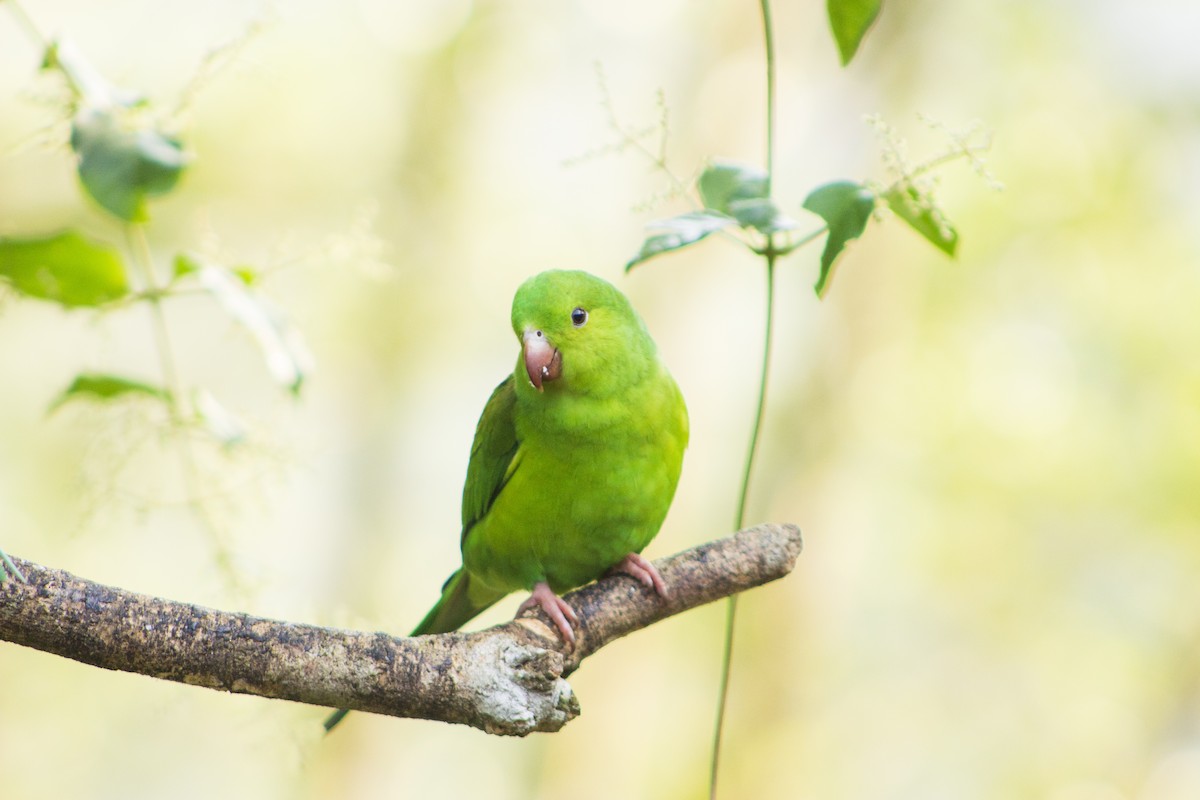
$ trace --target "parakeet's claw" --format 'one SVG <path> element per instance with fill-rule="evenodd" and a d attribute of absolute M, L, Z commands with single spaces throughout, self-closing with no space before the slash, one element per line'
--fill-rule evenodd
<path fill-rule="evenodd" d="M 572 625 L 578 623 L 578 618 L 571 606 L 554 592 L 546 582 L 539 582 L 534 587 L 530 596 L 518 608 L 517 616 L 534 607 L 539 607 L 548 615 L 560 632 L 565 642 L 575 645 L 575 636 Z"/>
<path fill-rule="evenodd" d="M 659 596 L 667 597 L 669 593 L 665 582 L 657 568 L 648 560 L 637 553 L 630 552 L 621 562 L 611 568 L 610 573 L 620 572 L 630 575 L 647 587 L 655 591 Z"/>

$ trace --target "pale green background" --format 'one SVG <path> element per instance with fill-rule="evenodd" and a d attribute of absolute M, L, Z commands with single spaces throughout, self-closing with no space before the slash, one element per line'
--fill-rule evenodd
<path fill-rule="evenodd" d="M 943 172 L 940 202 L 962 234 L 959 260 L 950 262 L 893 219 L 875 227 L 845 255 L 827 301 L 814 299 L 815 247 L 780 266 L 776 367 L 749 518 L 800 523 L 807 548 L 791 578 L 744 597 L 722 781 L 725 798 L 1007 798 L 1171 800 L 1200 796 L 1200 312 L 1200 46 L 1200 13 L 1192 0 L 932 2 L 890 3 L 853 66 L 840 71 L 819 3 L 775 3 L 780 54 L 777 199 L 796 216 L 806 191 L 830 178 L 882 178 L 876 138 L 862 116 L 879 112 L 904 135 L 915 160 L 942 148 L 918 112 L 958 129 L 978 119 L 996 135 L 989 166 L 1007 188 L 996 194 L 961 164 Z M 198 158 L 175 195 L 152 206 L 151 243 L 162 265 L 183 247 L 269 271 L 263 288 L 294 316 L 319 364 L 298 403 L 271 385 L 247 336 L 202 297 L 168 306 L 174 350 L 186 383 L 206 386 L 252 426 L 252 445 L 227 456 L 197 439 L 202 505 L 234 555 L 235 586 L 218 563 L 212 535 L 182 503 L 179 446 L 148 407 L 44 409 L 81 368 L 160 378 L 144 310 L 99 318 L 7 296 L 0 300 L 0 544 L 9 552 L 142 592 L 299 621 L 403 632 L 420 617 L 457 561 L 459 491 L 477 413 L 516 355 L 507 306 L 520 280 L 546 267 L 581 267 L 616 281 L 641 310 L 689 400 L 694 434 L 676 504 L 649 554 L 659 557 L 728 532 L 750 416 L 762 312 L 762 265 L 721 240 L 621 273 L 646 221 L 682 210 L 678 203 L 646 207 L 667 185 L 639 155 L 604 153 L 617 140 L 600 102 L 597 62 L 623 124 L 653 126 L 660 87 L 670 112 L 670 164 L 687 178 L 710 156 L 761 161 L 764 120 L 758 4 L 672 1 L 388 2 L 28 2 L 43 31 L 68 33 L 103 73 L 170 108 L 209 49 L 261 26 L 188 106 L 186 140 Z M 698 797 L 704 792 L 724 609 L 714 606 L 669 621 L 607 648 L 572 678 L 584 714 L 561 733 L 507 741 L 453 726 L 356 715 L 331 740 L 320 740 L 321 710 L 110 673 L 0 644 L 0 792 L 12 798 Z M 70 225 L 119 240 L 120 233 L 78 196 L 52 79 L 33 75 L 40 54 L 0 3 L 0 234 L 32 234 Z M 515 597 L 483 620 L 511 615 Z"/>

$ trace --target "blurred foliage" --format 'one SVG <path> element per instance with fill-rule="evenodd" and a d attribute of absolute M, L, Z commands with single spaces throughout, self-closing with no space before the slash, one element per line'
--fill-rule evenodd
<path fill-rule="evenodd" d="M 950 149 L 914 166 L 904 163 L 897 152 L 888 164 L 900 173 L 894 182 L 880 190 L 856 181 L 840 180 L 818 186 L 805 197 L 803 208 L 824 219 L 825 225 L 797 239 L 788 234 L 799 226 L 796 220 L 784 214 L 770 195 L 770 180 L 766 170 L 730 162 L 712 163 L 700 173 L 695 189 L 703 208 L 653 222 L 647 226 L 651 231 L 636 255 L 625 264 L 627 271 L 652 257 L 689 247 L 717 233 L 738 227 L 749 236 L 743 242 L 752 253 L 774 259 L 784 257 L 824 235 L 826 243 L 820 258 L 819 274 L 813 290 L 822 298 L 829 289 L 834 265 L 849 243 L 861 236 L 880 205 L 889 209 L 903 222 L 948 256 L 955 256 L 958 234 L 935 205 L 930 173 L 952 160 L 967 159 L 989 183 L 996 185 L 982 158 L 990 146 L 990 140 L 969 133 L 948 137 Z M 895 131 L 876 121 L 892 139 L 887 143 L 892 149 L 903 145 L 895 140 Z M 654 163 L 666 170 L 661 160 Z"/>
<path fill-rule="evenodd" d="M 806 249 L 780 277 L 779 350 L 753 517 L 798 521 L 807 539 L 796 576 L 743 597 L 722 791 L 727 797 L 1169 799 L 1200 793 L 1200 546 L 1195 476 L 1200 473 L 1200 373 L 1190 349 L 1198 337 L 1197 60 L 1193 3 L 1050 2 L 915 3 L 889 3 L 844 73 L 822 8 L 780 3 L 778 194 L 844 176 L 880 195 L 878 154 L 864 108 L 893 121 L 919 152 L 937 152 L 945 134 L 911 118 L 984 119 L 997 135 L 990 162 L 1008 189 L 985 194 L 965 168 L 939 171 L 937 193 L 964 232 L 953 266 L 903 225 L 879 225 L 839 256 L 836 291 L 819 304 L 810 289 L 821 254 Z M 761 270 L 724 236 L 621 278 L 641 221 L 676 215 L 657 201 L 674 188 L 645 162 L 608 153 L 579 161 L 615 135 L 592 87 L 597 59 L 623 118 L 659 120 L 656 87 L 667 98 L 671 163 L 692 165 L 723 153 L 753 164 L 761 144 L 759 23 L 749 7 L 679 3 L 295 2 L 264 22 L 246 4 L 149 4 L 30 6 L 43 30 L 69 32 L 90 62 L 163 107 L 228 40 L 237 53 L 187 100 L 183 138 L 194 157 L 174 192 L 148 200 L 160 285 L 173 279 L 175 253 L 189 252 L 287 308 L 321 362 L 298 405 L 275 383 L 237 318 L 217 313 L 196 273 L 165 303 L 181 386 L 213 388 L 249 434 L 233 455 L 210 435 L 188 432 L 205 505 L 226 531 L 246 585 L 235 592 L 213 563 L 212 540 L 187 509 L 184 474 L 157 400 L 46 405 L 82 374 L 159 383 L 148 302 L 98 315 L 7 293 L 0 301 L 0 538 L 7 551 L 141 591 L 313 622 L 402 631 L 421 615 L 456 562 L 458 495 L 478 409 L 516 356 L 506 320 L 512 291 L 529 274 L 550 266 L 582 267 L 619 282 L 642 312 L 689 401 L 694 433 L 675 507 L 650 556 L 725 533 L 731 468 L 744 446 L 757 333 L 740 322 L 761 315 Z M 559 735 L 507 742 L 449 727 L 366 716 L 322 742 L 320 712 L 111 673 L 0 645 L 0 769 L 10 796 L 232 797 L 693 797 L 703 791 L 721 612 L 704 608 L 615 645 L 571 678 L 586 713 Z M 0 234 L 6 242 L 70 230 L 128 253 L 122 226 L 99 203 L 81 202 L 60 77 L 30 78 L 45 53 L 11 25 L 0 2 Z M 255 264 L 251 285 L 235 275 L 240 264 Z"/>
<path fill-rule="evenodd" d="M 839 181 L 825 184 L 813 190 L 804 201 L 804 208 L 820 216 L 825 220 L 828 231 L 821 257 L 819 278 L 814 288 L 819 297 L 826 291 L 834 262 L 848 243 L 862 235 L 875 207 L 875 198 L 871 192 L 859 184 L 849 181 Z"/>
<path fill-rule="evenodd" d="M 106 401 L 125 396 L 139 396 L 165 400 L 167 395 L 160 389 L 151 385 L 116 376 L 97 374 L 80 374 L 72 382 L 52 404 L 49 410 L 54 410 L 69 400 L 86 397 Z"/>
<path fill-rule="evenodd" d="M 188 162 L 180 141 L 157 126 L 145 100 L 140 94 L 111 84 L 91 65 L 71 42 L 51 41 L 46 47 L 42 67 L 58 71 L 70 87 L 72 112 L 70 144 L 78 159 L 77 168 L 81 184 L 88 194 L 108 212 L 128 223 L 148 220 L 146 201 L 149 197 L 163 195 L 173 189 Z"/>
<path fill-rule="evenodd" d="M 35 43 L 44 45 L 42 67 L 60 76 L 66 89 L 70 128 L 69 142 L 81 188 L 123 227 L 117 244 L 94 240 L 75 229 L 47 235 L 0 237 L 0 278 L 20 296 L 56 302 L 67 308 L 89 308 L 108 313 L 122 305 L 147 304 L 152 307 L 154 344 L 159 356 L 162 386 L 113 374 L 80 373 L 50 406 L 51 411 L 69 399 L 85 396 L 101 402 L 117 402 L 136 396 L 155 398 L 167 404 L 173 426 L 181 429 L 194 423 L 228 446 L 242 441 L 242 427 L 228 411 L 215 412 L 219 405 L 208 390 L 194 389 L 189 393 L 180 385 L 162 301 L 193 290 L 196 283 L 249 331 L 265 355 L 267 369 L 275 380 L 297 395 L 312 361 L 299 333 L 276 307 L 248 286 L 257 280 L 257 272 L 247 267 L 231 270 L 204 262 L 189 253 L 176 255 L 169 270 L 155 261 L 143 227 L 150 220 L 146 201 L 172 192 L 189 161 L 179 137 L 166 131 L 152 104 L 142 94 L 111 84 L 70 40 L 46 40 L 17 2 L 7 3 Z M 197 474 L 190 448 L 179 449 L 188 474 Z M 206 410 L 187 411 L 189 396 L 204 397 Z M 133 290 L 132 266 L 140 268 L 139 290 Z"/>
<path fill-rule="evenodd" d="M 127 296 L 129 289 L 122 260 L 115 248 L 87 240 L 79 232 L 69 231 L 43 237 L 22 238 L 6 237 L 0 240 L 0 275 L 18 292 L 29 297 L 54 301 L 68 307 L 96 307 Z"/>
<path fill-rule="evenodd" d="M 865 34 L 878 16 L 883 0 L 827 0 L 827 10 L 832 31 L 837 45 L 842 65 L 848 65 L 857 51 Z"/>

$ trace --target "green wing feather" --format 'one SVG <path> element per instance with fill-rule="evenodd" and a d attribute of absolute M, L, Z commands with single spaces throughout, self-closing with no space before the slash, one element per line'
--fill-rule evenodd
<path fill-rule="evenodd" d="M 462 500 L 462 538 L 463 542 L 477 522 L 482 519 L 511 475 L 514 468 L 519 445 L 515 424 L 516 394 L 513 375 L 510 374 L 492 393 L 478 422 L 467 471 Z"/>
<path fill-rule="evenodd" d="M 513 375 L 509 375 L 493 391 L 478 422 L 469 460 L 462 501 L 462 542 L 466 539 L 473 527 L 485 516 L 510 476 L 519 450 L 514 419 L 516 403 Z M 460 568 L 444 584 L 441 597 L 410 635 L 419 635 L 453 631 L 502 598 L 505 594 L 472 580 L 469 572 Z"/>
<path fill-rule="evenodd" d="M 492 393 L 478 422 L 469 461 L 462 499 L 462 538 L 464 542 L 474 527 L 487 513 L 519 463 L 519 445 L 515 424 L 516 395 L 513 376 L 509 375 Z M 417 635 L 454 631 L 505 596 L 506 591 L 493 589 L 471 578 L 471 574 L 461 568 L 447 580 L 440 599 L 411 633 Z"/>

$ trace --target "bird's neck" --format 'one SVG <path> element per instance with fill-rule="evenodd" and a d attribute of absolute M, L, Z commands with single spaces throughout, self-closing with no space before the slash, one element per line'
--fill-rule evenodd
<path fill-rule="evenodd" d="M 532 391 L 518 403 L 517 424 L 519 437 L 525 442 L 532 438 L 551 437 L 557 440 L 577 440 L 581 445 L 638 434 L 639 426 L 647 422 L 636 409 L 644 408 L 646 398 L 661 381 L 656 373 L 660 366 L 656 364 L 654 369 L 634 383 L 625 384 L 615 391 L 575 392 L 567 385 L 548 385 L 542 393 Z"/>

